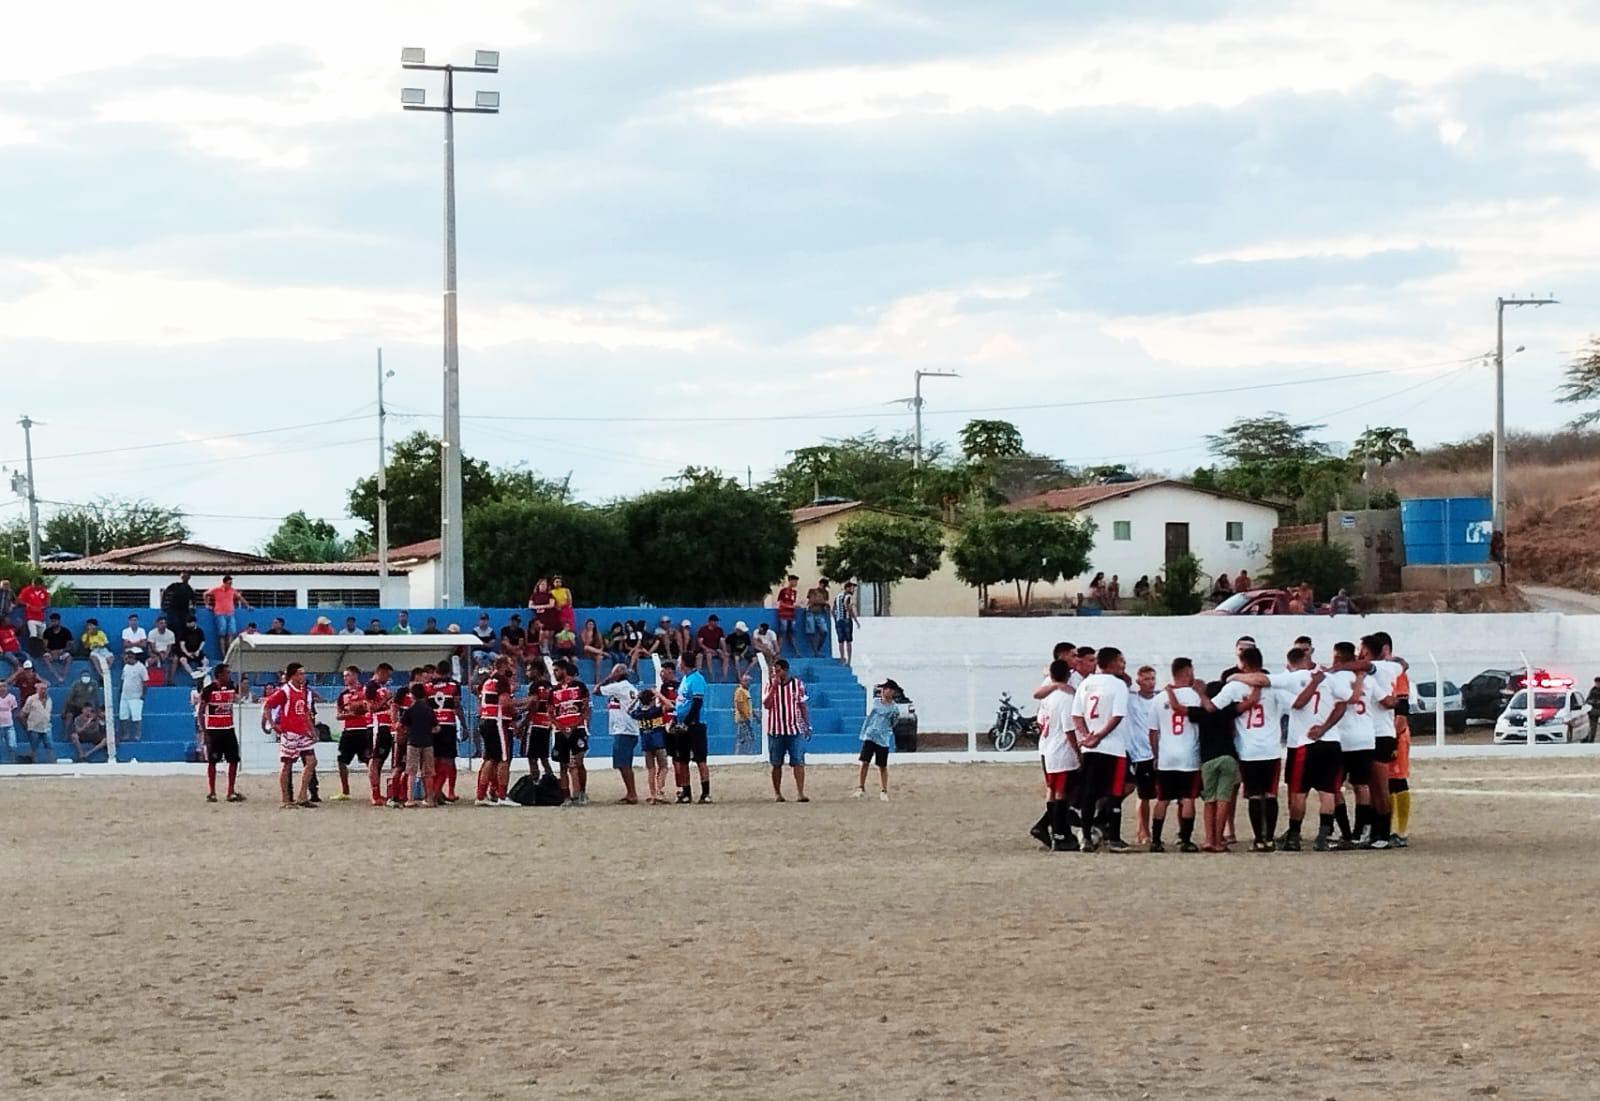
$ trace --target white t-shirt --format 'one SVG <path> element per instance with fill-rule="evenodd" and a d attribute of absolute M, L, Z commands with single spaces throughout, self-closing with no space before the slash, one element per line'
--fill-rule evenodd
<path fill-rule="evenodd" d="M 1128 715 L 1123 725 L 1128 728 L 1126 735 L 1127 757 L 1130 762 L 1150 761 L 1155 756 L 1151 747 L 1150 732 L 1157 727 L 1158 718 L 1156 712 L 1159 696 L 1144 697 L 1135 691 L 1130 693 L 1128 701 Z"/>
<path fill-rule="evenodd" d="M 1156 698 L 1156 718 L 1159 735 L 1157 747 L 1157 768 L 1164 771 L 1194 771 L 1200 768 L 1198 728 L 1188 715 L 1187 708 L 1203 706 L 1200 694 L 1192 687 L 1180 687 L 1172 689 L 1180 710 L 1174 711 L 1165 691 L 1159 692 Z"/>
<path fill-rule="evenodd" d="M 601 684 L 596 691 L 607 700 L 608 730 L 611 736 L 625 735 L 636 736 L 640 733 L 637 721 L 630 713 L 637 700 L 637 689 L 625 679 Z"/>
<path fill-rule="evenodd" d="M 1326 720 L 1336 702 L 1342 697 L 1337 695 L 1334 687 L 1325 679 L 1310 696 L 1303 707 L 1297 709 L 1292 705 L 1313 678 L 1314 670 L 1291 670 L 1270 675 L 1271 687 L 1283 693 L 1288 719 L 1288 747 L 1292 749 L 1311 744 L 1310 729 Z M 1337 739 L 1333 732 L 1325 732 L 1322 740 Z"/>
<path fill-rule="evenodd" d="M 172 649 L 176 641 L 174 633 L 169 629 L 156 629 L 149 632 L 147 636 L 147 642 L 150 650 L 159 655 L 164 655 Z"/>
<path fill-rule="evenodd" d="M 17 698 L 5 689 L 0 689 L 0 728 L 14 726 L 14 713 L 18 706 Z"/>
<path fill-rule="evenodd" d="M 1367 680 L 1374 684 L 1376 701 L 1392 694 L 1395 683 L 1404 671 L 1400 664 L 1392 660 L 1382 660 L 1374 662 L 1374 671 L 1367 676 Z M 1394 710 L 1375 703 L 1370 713 L 1375 735 L 1385 737 L 1396 737 Z"/>
<path fill-rule="evenodd" d="M 1122 757 L 1127 756 L 1126 741 L 1129 690 L 1120 678 L 1102 673 L 1097 673 L 1085 678 L 1073 697 L 1072 714 L 1074 718 L 1083 718 L 1091 735 L 1100 732 L 1114 717 L 1122 719 L 1097 745 L 1085 748 L 1083 752 Z"/>
<path fill-rule="evenodd" d="M 1081 764 L 1079 756 L 1068 737 L 1068 732 L 1072 727 L 1072 707 L 1074 694 L 1059 687 L 1041 702 L 1037 718 L 1039 726 L 1039 747 L 1044 769 L 1049 774 L 1076 770 Z"/>
<path fill-rule="evenodd" d="M 1355 674 L 1346 669 L 1329 674 L 1327 682 L 1339 684 L 1339 698 L 1347 701 L 1347 705 L 1336 730 L 1344 751 L 1362 751 L 1375 749 L 1375 733 L 1370 714 L 1377 704 L 1376 686 L 1371 678 L 1363 678 L 1363 689 L 1358 697 L 1354 692 Z"/>
<path fill-rule="evenodd" d="M 125 650 L 132 648 L 141 649 L 145 647 L 148 636 L 142 627 L 125 627 L 121 633 L 122 642 Z"/>
<path fill-rule="evenodd" d="M 123 699 L 138 700 L 143 698 L 149 675 L 147 668 L 141 661 L 129 664 L 124 664 L 122 671 L 122 695 Z"/>
<path fill-rule="evenodd" d="M 1280 734 L 1285 707 L 1285 702 L 1281 693 L 1270 688 L 1260 690 L 1258 703 L 1249 708 L 1238 711 L 1235 716 L 1235 744 L 1241 761 L 1272 760 L 1281 756 Z M 1253 688 L 1236 680 L 1229 680 L 1212 700 L 1213 704 L 1219 709 L 1242 702 L 1251 694 Z"/>

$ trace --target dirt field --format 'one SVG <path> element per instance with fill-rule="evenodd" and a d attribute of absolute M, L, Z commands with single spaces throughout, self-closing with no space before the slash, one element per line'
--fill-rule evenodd
<path fill-rule="evenodd" d="M 0 1095 L 317 1097 L 433 1096 L 868 1097 L 1593 1097 L 1600 1061 L 1596 834 L 1600 761 L 1418 763 L 1411 849 L 1389 854 L 1044 854 L 1024 833 L 1036 813 L 1036 774 L 1018 766 L 903 767 L 893 803 L 852 802 L 844 769 L 813 769 L 811 804 L 770 804 L 758 766 L 720 773 L 717 807 L 390 811 L 352 804 L 280 813 L 266 779 L 251 778 L 245 806 L 204 805 L 198 779 L 2 780 L 0 796 L 9 843 L 0 853 L 0 910 L 9 932 L 0 962 Z M 614 796 L 615 776 L 598 776 L 596 797 Z"/>

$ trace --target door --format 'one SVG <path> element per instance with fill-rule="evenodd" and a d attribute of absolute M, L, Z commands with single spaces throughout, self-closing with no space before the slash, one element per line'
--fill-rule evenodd
<path fill-rule="evenodd" d="M 1165 564 L 1170 565 L 1177 559 L 1188 554 L 1190 549 L 1189 532 L 1189 524 L 1181 522 L 1168 522 L 1165 526 Z"/>

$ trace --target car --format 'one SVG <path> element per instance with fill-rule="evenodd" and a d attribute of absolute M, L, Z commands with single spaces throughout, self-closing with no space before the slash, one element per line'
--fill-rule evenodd
<path fill-rule="evenodd" d="M 1280 589 L 1261 589 L 1236 593 L 1221 602 L 1214 609 L 1201 614 L 1245 616 L 1289 615 L 1289 593 Z"/>
<path fill-rule="evenodd" d="M 1435 701 L 1438 684 L 1431 680 L 1412 684 L 1410 699 L 1410 714 L 1409 723 L 1414 736 L 1433 730 L 1438 706 Z M 1446 679 L 1443 683 L 1442 708 L 1444 712 L 1446 729 L 1459 732 L 1466 728 L 1468 717 L 1461 688 Z"/>
<path fill-rule="evenodd" d="M 1532 689 L 1523 688 L 1515 693 L 1506 709 L 1496 721 L 1493 739 L 1496 744 L 1527 744 L 1530 726 L 1534 742 L 1568 743 L 1578 741 L 1587 731 L 1590 708 L 1574 689 L 1570 678 L 1545 675 L 1534 677 Z M 1533 704 L 1530 713 L 1530 690 Z"/>
<path fill-rule="evenodd" d="M 1479 720 L 1494 722 L 1505 709 L 1511 695 L 1506 690 L 1514 671 L 1503 669 L 1486 669 L 1475 675 L 1462 686 L 1463 703 L 1468 721 Z"/>

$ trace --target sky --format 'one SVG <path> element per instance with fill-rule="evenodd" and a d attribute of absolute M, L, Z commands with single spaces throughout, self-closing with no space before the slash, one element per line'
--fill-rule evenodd
<path fill-rule="evenodd" d="M 458 103 L 480 88 L 501 92 L 501 114 L 456 118 L 463 435 L 468 454 L 565 478 L 593 502 L 653 488 L 691 462 L 760 481 L 795 448 L 860 431 L 906 431 L 915 369 L 958 373 L 924 382 L 926 436 L 947 441 L 974 415 L 1012 419 L 1030 448 L 1078 463 L 1115 462 L 1182 473 L 1207 460 L 1202 437 L 1240 416 L 1278 410 L 1344 443 L 1372 424 L 1406 424 L 1419 444 L 1462 438 L 1491 427 L 1496 295 L 1554 295 L 1560 305 L 1507 313 L 1508 422 L 1554 428 L 1574 413 L 1553 401 L 1562 370 L 1600 325 L 1600 3 L 1379 0 L 1032 2 L 1025 0 L 462 0 L 290 0 L 252 8 L 184 0 L 133 6 L 92 0 L 11 12 L 12 41 L 31 43 L 0 69 L 0 362 L 12 407 L 0 426 L 0 465 L 15 469 L 24 451 L 18 415 L 32 416 L 40 498 L 71 503 L 110 493 L 184 507 L 200 540 L 251 550 L 297 507 L 351 530 L 345 491 L 376 466 L 376 349 L 388 370 L 389 437 L 441 426 L 442 116 L 401 111 L 399 88 L 420 83 L 437 104 L 442 81 L 399 69 L 402 46 L 465 64 L 477 47 L 501 50 L 500 74 L 460 77 Z"/>

